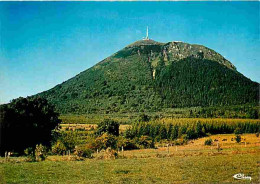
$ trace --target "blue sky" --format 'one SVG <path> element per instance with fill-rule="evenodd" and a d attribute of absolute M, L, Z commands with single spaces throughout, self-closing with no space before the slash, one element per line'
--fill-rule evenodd
<path fill-rule="evenodd" d="M 141 39 L 145 36 L 146 26 L 150 27 L 150 37 L 159 42 L 181 41 L 204 45 L 218 52 L 232 62 L 242 74 L 254 81 L 260 82 L 259 69 L 260 50 L 259 35 L 259 2 L 0 2 L 0 99 L 0 103 L 6 103 L 15 98 L 21 96 L 25 97 L 49 89 L 88 68 L 134 41 Z"/>

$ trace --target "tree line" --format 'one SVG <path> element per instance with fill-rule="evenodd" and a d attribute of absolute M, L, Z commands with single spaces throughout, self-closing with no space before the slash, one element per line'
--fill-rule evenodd
<path fill-rule="evenodd" d="M 195 122 L 194 121 L 183 123 L 166 123 L 159 121 L 153 121 L 151 122 L 139 122 L 133 123 L 131 128 L 126 131 L 126 137 L 131 138 L 144 136 L 148 136 L 157 141 L 164 140 L 175 140 L 179 138 L 191 139 L 195 139 L 201 137 L 203 137 L 209 134 L 225 134 L 234 133 L 235 130 L 241 133 L 256 133 L 260 131 L 260 121 L 236 122 L 232 122 L 226 123 L 225 121 L 219 122 L 210 121 L 208 122 L 203 122 L 199 121 Z"/>

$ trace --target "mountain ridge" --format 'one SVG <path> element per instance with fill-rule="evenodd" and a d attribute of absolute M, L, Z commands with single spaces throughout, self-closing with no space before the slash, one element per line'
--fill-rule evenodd
<path fill-rule="evenodd" d="M 176 41 L 164 43 L 157 42 L 153 40 L 138 40 L 115 53 L 88 69 L 49 90 L 43 92 L 36 95 L 47 98 L 50 102 L 54 104 L 60 113 L 87 113 L 136 112 L 157 111 L 164 108 L 203 106 L 226 105 L 233 105 L 249 103 L 257 103 L 258 87 L 258 83 L 253 82 L 238 72 L 233 64 L 218 53 L 213 50 L 201 45 L 191 44 Z"/>

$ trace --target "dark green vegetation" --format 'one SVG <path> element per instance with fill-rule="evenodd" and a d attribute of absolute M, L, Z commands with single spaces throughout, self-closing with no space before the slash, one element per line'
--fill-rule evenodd
<path fill-rule="evenodd" d="M 132 139 L 136 137 L 147 136 L 151 136 L 149 137 L 157 142 L 162 140 L 175 141 L 176 145 L 180 143 L 178 139 L 188 140 L 206 136 L 209 134 L 224 134 L 233 133 L 237 134 L 250 133 L 255 133 L 260 132 L 260 121 L 252 122 L 228 122 L 230 123 L 222 122 L 199 122 L 201 121 L 194 122 L 178 123 L 174 122 L 168 123 L 164 123 L 155 121 L 153 122 L 139 122 L 132 124 L 131 128 L 126 130 L 126 137 Z M 239 133 L 237 132 L 239 129 Z"/>
<path fill-rule="evenodd" d="M 231 106 L 215 107 L 206 107 L 194 109 L 190 108 L 189 110 L 188 117 L 212 118 L 216 117 L 217 118 L 241 118 L 254 119 L 258 119 L 259 117 L 259 106 L 253 105 L 254 104 L 248 105 L 235 105 Z"/>
<path fill-rule="evenodd" d="M 212 139 L 206 139 L 204 143 L 206 145 L 212 145 L 213 141 Z"/>
<path fill-rule="evenodd" d="M 101 135 L 105 133 L 111 134 L 117 136 L 119 136 L 119 123 L 115 121 L 107 119 L 106 118 L 103 122 L 99 123 L 97 132 L 96 133 L 97 135 Z"/>
<path fill-rule="evenodd" d="M 56 136 L 52 142 L 53 142 L 52 149 L 52 153 L 54 154 L 61 155 L 65 153 L 63 152 L 69 151 L 73 152 L 76 146 L 77 145 L 82 143 L 82 139 L 83 139 L 83 143 L 85 143 L 85 140 L 84 140 L 88 134 L 83 132 L 82 133 L 69 131 L 58 131 L 57 133 L 56 131 Z"/>
<path fill-rule="evenodd" d="M 237 72 L 226 67 L 224 67 L 220 64 L 214 61 L 203 59 L 194 58 L 190 57 L 171 64 L 167 67 L 164 67 L 157 72 L 156 79 L 156 89 L 160 95 L 164 100 L 164 105 L 167 107 L 180 107 L 203 106 L 223 106 L 235 104 L 243 104 L 257 102 L 258 92 L 257 84 L 252 82 Z"/>
<path fill-rule="evenodd" d="M 150 113 L 155 112 L 164 112 L 173 108 L 200 107 L 200 110 L 196 111 L 192 110 L 185 113 L 185 117 L 225 117 L 258 118 L 257 104 L 258 100 L 258 83 L 252 81 L 236 71 L 235 67 L 221 55 L 210 49 L 203 46 L 190 44 L 179 42 L 171 42 L 164 44 L 150 40 L 148 41 L 139 41 L 126 47 L 87 70 L 47 91 L 41 93 L 37 95 L 45 98 L 52 103 L 61 114 L 110 114 L 119 113 L 119 114 L 144 112 Z M 229 111 L 225 109 L 229 107 Z"/>
<path fill-rule="evenodd" d="M 35 148 L 36 144 L 40 144 L 41 143 L 45 145 L 50 145 L 52 137 L 52 130 L 56 128 L 60 122 L 58 118 L 58 114 L 54 111 L 54 107 L 48 104 L 47 100 L 40 98 L 19 98 L 6 105 L 0 106 L 0 154 L 2 154 L 6 151 L 12 151 L 17 152 L 20 154 L 24 152 L 25 148 L 31 147 Z"/>

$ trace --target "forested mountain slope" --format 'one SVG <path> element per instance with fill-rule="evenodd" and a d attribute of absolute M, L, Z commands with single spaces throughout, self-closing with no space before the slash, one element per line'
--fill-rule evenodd
<path fill-rule="evenodd" d="M 159 111 L 165 108 L 205 106 L 221 106 L 245 104 L 257 104 L 258 100 L 258 83 L 254 82 L 237 72 L 234 65 L 219 54 L 212 50 L 203 46 L 179 42 L 160 43 L 152 40 L 142 40 L 131 44 L 107 58 L 97 64 L 65 82 L 37 95 L 48 99 L 56 108 L 62 114 L 106 113 L 121 112 L 150 112 Z"/>

